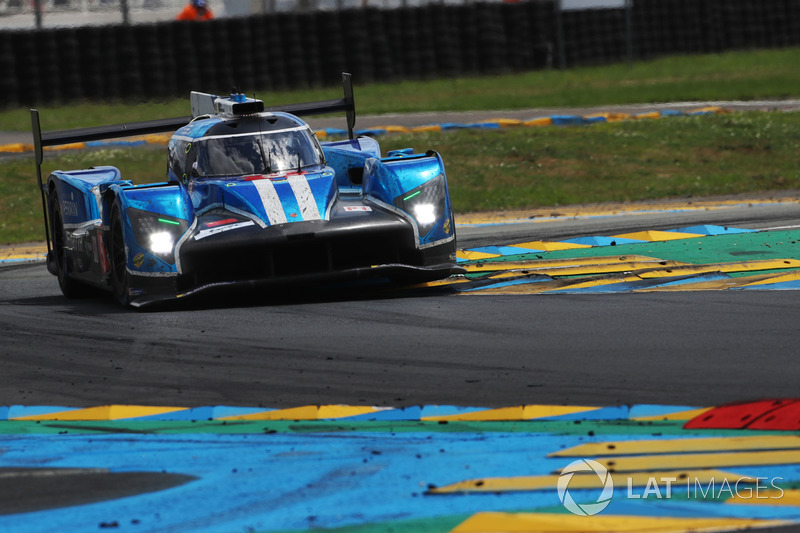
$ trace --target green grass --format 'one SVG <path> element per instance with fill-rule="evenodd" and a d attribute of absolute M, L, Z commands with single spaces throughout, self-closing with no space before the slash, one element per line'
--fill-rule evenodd
<path fill-rule="evenodd" d="M 419 151 L 436 148 L 445 159 L 452 200 L 457 212 L 528 208 L 592 202 L 625 201 L 799 189 L 800 113 L 764 113 L 754 112 L 712 116 L 682 117 L 569 127 L 509 128 L 498 130 L 469 130 L 384 136 L 380 140 L 383 150 L 410 146 Z M 708 99 L 719 100 L 800 97 L 800 49 L 782 50 L 668 58 L 627 67 L 623 65 L 484 78 L 444 80 L 355 87 L 359 113 L 549 107 Z M 0 243 L 43 240 L 41 211 L 32 156 L 0 159 Z M 72 169 L 107 164 L 118 166 L 125 177 L 138 182 L 163 181 L 166 171 L 166 149 L 108 149 L 47 154 L 44 175 L 55 169 Z M 188 113 L 186 100 L 133 106 L 93 104 L 45 108 L 42 115 L 43 129 L 50 130 L 184 115 Z M 339 89 L 262 95 L 269 102 L 293 102 L 336 97 Z M 0 112 L 1 130 L 29 130 L 28 110 Z"/>
<path fill-rule="evenodd" d="M 632 69 L 625 64 L 567 70 L 536 71 L 512 75 L 383 84 L 360 85 L 355 75 L 355 98 L 359 115 L 423 111 L 454 111 L 600 105 L 699 100 L 745 100 L 800 96 L 800 48 L 783 49 L 706 55 L 678 56 L 634 63 Z M 50 130 L 187 115 L 190 111 L 188 97 L 175 100 L 134 105 L 117 103 L 89 102 L 64 106 L 39 106 L 43 129 Z M 332 79 L 332 86 L 324 89 L 288 92 L 255 91 L 268 105 L 341 97 L 341 90 Z M 25 131 L 31 129 L 28 109 L 14 109 L 0 112 L 0 130 Z"/>
<path fill-rule="evenodd" d="M 583 203 L 689 197 L 794 189 L 800 189 L 800 166 L 796 163 L 800 147 L 800 113 L 747 112 L 726 114 L 676 117 L 565 127 L 520 127 L 497 130 L 466 130 L 382 136 L 379 140 L 384 150 L 411 146 L 419 152 L 434 148 L 444 157 L 453 205 L 457 212 L 515 209 Z M 33 162 L 26 158 L 0 164 L 4 194 L 0 198 L 0 242 L 18 242 L 43 239 Z M 166 149 L 112 149 L 76 151 L 45 159 L 45 172 L 110 163 L 123 169 L 123 175 L 137 182 L 163 181 L 165 174 Z"/>

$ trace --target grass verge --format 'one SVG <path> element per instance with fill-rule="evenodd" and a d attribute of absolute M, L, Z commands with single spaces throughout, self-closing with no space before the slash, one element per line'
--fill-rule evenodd
<path fill-rule="evenodd" d="M 453 205 L 457 212 L 516 209 L 584 203 L 688 197 L 800 189 L 800 166 L 796 163 L 800 147 L 800 113 L 743 112 L 727 114 L 673 117 L 564 127 L 520 127 L 497 130 L 452 130 L 444 132 L 387 135 L 379 139 L 384 150 L 411 146 L 417 151 L 437 149 L 445 160 Z M 5 194 L 0 195 L 0 243 L 44 240 L 32 158 L 17 158 L 0 163 L 0 183 Z M 48 154 L 44 167 L 46 173 L 57 168 L 70 169 L 109 164 L 120 167 L 125 177 L 139 183 L 164 180 L 167 151 L 163 148 L 116 148 Z"/>

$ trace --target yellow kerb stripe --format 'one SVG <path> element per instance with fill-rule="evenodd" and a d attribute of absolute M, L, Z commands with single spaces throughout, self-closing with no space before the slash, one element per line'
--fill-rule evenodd
<path fill-rule="evenodd" d="M 682 452 L 733 451 L 774 450 L 800 449 L 800 436 L 782 436 L 713 437 L 705 438 L 647 440 L 618 441 L 583 444 L 549 454 L 548 457 L 595 457 L 625 455 L 662 454 Z M 800 451 L 797 457 L 800 461 Z"/>
<path fill-rule="evenodd" d="M 13 420 L 33 420 L 92 421 L 115 420 L 144 417 L 185 410 L 187 408 L 177 407 L 160 407 L 140 406 L 118 405 L 110 405 L 106 406 L 98 406 L 89 408 L 58 412 L 41 415 L 35 415 L 13 418 Z"/>
<path fill-rule="evenodd" d="M 793 464 L 797 463 L 800 456 L 800 452 L 794 450 L 741 452 L 685 454 L 671 454 L 597 459 L 597 461 L 608 469 L 618 472 L 679 469 L 697 469 L 727 467 Z"/>
<path fill-rule="evenodd" d="M 666 487 L 666 480 L 670 480 L 671 486 L 677 487 L 686 486 L 686 480 L 696 483 L 708 484 L 713 480 L 717 483 L 756 482 L 756 478 L 719 470 L 691 470 L 687 471 L 637 472 L 628 474 L 618 473 L 611 473 L 614 485 L 620 487 L 644 487 L 651 483 L 653 479 L 662 480 L 662 486 Z M 545 475 L 543 476 L 524 476 L 472 479 L 430 489 L 428 493 L 435 494 L 498 492 L 512 492 L 546 490 L 556 490 L 560 475 Z M 597 489 L 602 487 L 602 483 L 597 474 L 575 474 L 570 478 L 569 489 Z"/>
<path fill-rule="evenodd" d="M 453 529 L 451 533 L 527 533 L 535 531 L 541 533 L 560 533 L 581 532 L 590 533 L 623 532 L 673 533 L 697 531 L 728 531 L 737 529 L 772 527 L 794 524 L 790 521 L 731 518 L 686 518 L 650 517 L 611 515 L 595 515 L 590 518 L 563 513 L 516 513 L 482 512 L 473 515 Z"/>
<path fill-rule="evenodd" d="M 282 409 L 220 418 L 219 420 L 308 420 L 325 419 L 344 418 L 382 411 L 384 409 L 366 406 L 326 405 L 319 406 L 313 405 L 307 405 L 294 408 Z"/>

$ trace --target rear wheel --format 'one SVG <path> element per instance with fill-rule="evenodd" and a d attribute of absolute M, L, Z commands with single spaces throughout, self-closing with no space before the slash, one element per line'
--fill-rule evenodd
<path fill-rule="evenodd" d="M 130 302 L 129 285 L 129 275 L 127 269 L 127 259 L 123 228 L 120 211 L 116 208 L 112 212 L 110 228 L 110 246 L 111 272 L 113 294 L 118 303 L 124 306 L 128 306 Z"/>
<path fill-rule="evenodd" d="M 65 247 L 65 233 L 61 208 L 56 190 L 53 189 L 50 194 L 51 232 L 53 243 L 53 253 L 55 258 L 56 268 L 56 273 L 60 289 L 65 297 L 72 299 L 85 297 L 90 291 L 89 287 L 69 277 L 69 273 L 71 265 L 67 257 L 67 251 Z"/>

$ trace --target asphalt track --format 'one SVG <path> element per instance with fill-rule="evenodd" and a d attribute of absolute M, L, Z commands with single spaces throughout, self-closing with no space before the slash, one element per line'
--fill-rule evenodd
<path fill-rule="evenodd" d="M 511 296 L 466 296 L 445 288 L 421 290 L 344 289 L 286 294 L 238 294 L 150 312 L 125 312 L 104 296 L 71 302 L 60 295 L 55 278 L 39 263 L 0 268 L 0 324 L 4 365 L 0 380 L 0 395 L 7 404 L 88 406 L 104 404 L 289 406 L 332 403 L 384 406 L 437 404 L 499 406 L 531 403 L 597 405 L 652 403 L 676 405 L 713 405 L 731 401 L 797 395 L 800 367 L 796 364 L 799 304 L 796 291 L 760 291 Z M 491 232 L 495 244 L 648 228 L 720 222 L 755 228 L 792 226 L 800 217 L 800 203 L 790 201 L 687 211 L 643 211 L 613 216 L 566 216 L 514 225 L 476 225 L 459 227 L 459 247 L 484 245 Z"/>

